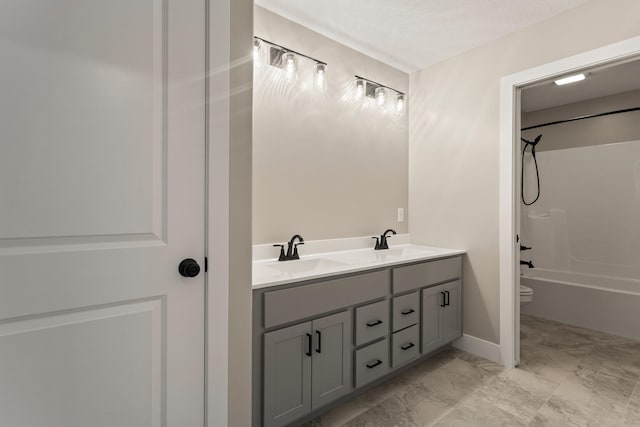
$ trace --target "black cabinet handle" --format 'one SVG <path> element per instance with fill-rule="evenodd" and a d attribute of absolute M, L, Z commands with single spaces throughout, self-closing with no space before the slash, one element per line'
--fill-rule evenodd
<path fill-rule="evenodd" d="M 379 365 L 383 363 L 382 361 L 378 359 L 375 363 L 371 364 L 367 364 L 366 367 L 370 369 L 374 368 Z"/>
<path fill-rule="evenodd" d="M 450 304 L 450 295 L 449 291 L 445 291 L 446 297 L 446 304 L 444 305 L 449 306 Z"/>
<path fill-rule="evenodd" d="M 404 315 L 408 315 L 415 312 L 415 310 L 411 309 L 410 309 L 406 311 L 402 311 L 401 314 Z"/>
<path fill-rule="evenodd" d="M 317 339 L 318 339 L 317 344 L 316 352 L 319 353 L 321 353 L 321 339 L 322 341 L 321 331 L 317 330 L 316 329 Z"/>
<path fill-rule="evenodd" d="M 312 355 L 312 335 L 308 333 L 306 333 L 306 335 L 308 339 L 308 349 L 306 353 L 307 356 L 311 357 Z"/>
<path fill-rule="evenodd" d="M 415 346 L 415 344 L 411 342 L 405 346 L 401 346 L 402 351 L 403 350 L 407 350 Z"/>
<path fill-rule="evenodd" d="M 440 305 L 440 307 L 445 307 L 446 305 L 446 296 L 445 292 L 440 292 L 442 296 L 442 301 Z"/>
<path fill-rule="evenodd" d="M 372 327 L 383 323 L 383 321 L 382 320 L 378 320 L 374 322 L 367 322 L 366 325 L 368 327 Z"/>

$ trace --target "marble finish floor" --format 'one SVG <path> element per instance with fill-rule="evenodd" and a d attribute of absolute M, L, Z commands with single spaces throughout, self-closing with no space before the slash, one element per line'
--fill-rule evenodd
<path fill-rule="evenodd" d="M 506 369 L 494 363 L 455 349 L 449 349 L 418 365 L 347 403 L 307 423 L 304 427 L 360 427 L 485 426 L 489 427 L 548 426 L 627 427 L 640 425 L 640 341 L 608 335 L 604 333 L 523 315 L 521 319 L 521 366 L 514 369 Z"/>

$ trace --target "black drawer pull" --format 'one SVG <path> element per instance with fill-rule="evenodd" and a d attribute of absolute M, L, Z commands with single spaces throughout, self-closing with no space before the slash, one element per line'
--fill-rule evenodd
<path fill-rule="evenodd" d="M 306 335 L 308 339 L 308 349 L 306 353 L 307 356 L 311 357 L 312 355 L 312 335 L 308 333 L 306 333 Z"/>
<path fill-rule="evenodd" d="M 446 296 L 445 292 L 440 292 L 440 293 L 442 296 L 442 301 L 440 305 L 440 307 L 445 307 L 446 305 Z"/>
<path fill-rule="evenodd" d="M 406 311 L 402 311 L 401 314 L 404 315 L 408 315 L 414 313 L 415 311 L 414 309 L 410 309 Z"/>
<path fill-rule="evenodd" d="M 382 361 L 378 359 L 375 363 L 371 364 L 367 364 L 366 367 L 370 369 L 375 368 L 377 366 L 382 364 L 383 363 Z"/>
<path fill-rule="evenodd" d="M 449 306 L 450 304 L 450 293 L 449 291 L 445 291 L 446 297 L 446 304 L 444 305 Z"/>
<path fill-rule="evenodd" d="M 367 322 L 366 325 L 368 327 L 372 327 L 383 323 L 383 321 L 382 320 L 378 320 L 374 322 Z"/>
<path fill-rule="evenodd" d="M 316 330 L 317 337 L 318 339 L 316 351 L 317 353 L 321 353 L 321 343 L 322 339 L 321 332 L 322 331 Z"/>
<path fill-rule="evenodd" d="M 403 350 L 407 350 L 415 346 L 415 344 L 411 342 L 409 344 L 405 346 L 401 346 L 402 351 Z"/>

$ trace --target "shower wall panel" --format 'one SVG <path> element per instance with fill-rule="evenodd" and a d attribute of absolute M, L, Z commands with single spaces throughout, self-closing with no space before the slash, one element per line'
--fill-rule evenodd
<path fill-rule="evenodd" d="M 612 144 L 539 152 L 537 156 L 540 175 L 541 198 L 532 206 L 522 208 L 521 228 L 523 244 L 534 248 L 522 254 L 522 259 L 531 259 L 536 267 L 593 274 L 640 279 L 640 141 L 629 141 Z M 532 158 L 528 154 L 525 158 L 525 195 L 527 199 L 535 190 L 535 171 L 532 167 Z"/>

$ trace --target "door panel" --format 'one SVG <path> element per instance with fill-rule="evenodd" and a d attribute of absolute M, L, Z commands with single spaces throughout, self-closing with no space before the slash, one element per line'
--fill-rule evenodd
<path fill-rule="evenodd" d="M 312 363 L 312 409 L 319 408 L 351 391 L 351 375 L 352 369 L 351 356 L 351 313 L 347 311 L 315 320 L 313 324 L 314 349 Z"/>
<path fill-rule="evenodd" d="M 0 416 L 3 425 L 14 425 L 64 427 L 68 425 L 114 426 L 144 426 L 159 425 L 161 420 L 162 352 L 162 312 L 165 304 L 162 298 L 134 303 L 92 308 L 76 312 L 47 315 L 0 324 L 0 376 L 6 386 L 0 387 L 0 400 L 3 410 Z M 118 408 L 118 414 L 111 414 L 111 408 Z M 49 396 L 34 401 L 35 396 Z"/>
<path fill-rule="evenodd" d="M 85 426 L 89 425 L 202 426 L 204 414 L 204 274 L 184 279 L 176 269 L 182 258 L 193 257 L 202 265 L 204 256 L 204 0 L 81 1 L 9 0 L 0 3 L 0 193 L 0 397 L 0 424 L 18 427 L 37 425 Z"/>
<path fill-rule="evenodd" d="M 452 341 L 462 335 L 461 295 L 461 282 L 460 280 L 444 285 L 443 290 L 447 292 L 447 306 L 443 308 L 443 335 L 445 343 Z"/>
<path fill-rule="evenodd" d="M 444 341 L 442 333 L 442 306 L 443 302 L 442 285 L 433 287 L 422 290 L 423 297 L 422 316 L 422 353 L 426 354 L 443 345 Z"/>
<path fill-rule="evenodd" d="M 77 243 L 99 236 L 118 241 L 131 234 L 162 239 L 162 222 L 167 219 L 162 200 L 165 189 L 163 158 L 167 155 L 163 137 L 163 53 L 162 0 L 150 0 L 132 3 L 122 0 L 110 2 L 62 0 L 53 3 L 42 0 L 11 0 L 2 2 L 0 13 L 0 49 L 3 66 L 0 70 L 0 89 L 4 99 L 1 103 L 3 154 L 0 158 L 0 218 L 0 239 L 21 239 L 23 245 L 31 243 L 27 239 L 39 239 L 36 244 L 60 244 L 60 236 Z"/>

